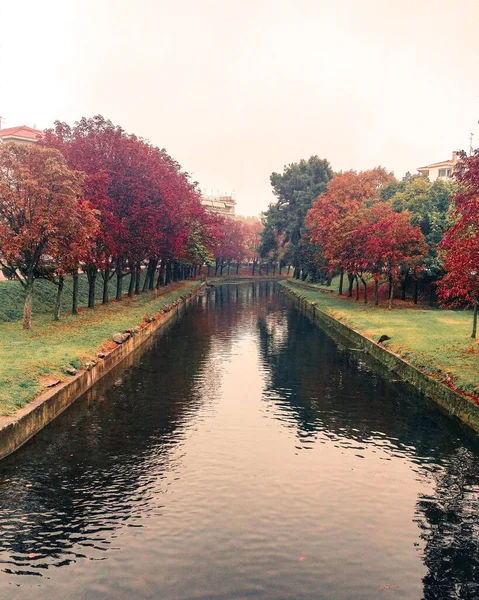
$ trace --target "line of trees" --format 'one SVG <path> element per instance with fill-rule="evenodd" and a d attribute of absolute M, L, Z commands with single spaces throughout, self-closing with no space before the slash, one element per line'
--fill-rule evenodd
<path fill-rule="evenodd" d="M 168 153 L 133 135 L 100 116 L 82 119 L 73 126 L 60 122 L 45 132 L 41 141 L 34 145 L 5 144 L 0 147 L 0 265 L 21 283 L 25 290 L 23 328 L 31 328 L 33 284 L 38 277 L 49 279 L 58 289 L 54 317 L 59 318 L 64 279 L 69 274 L 73 279 L 72 313 L 77 315 L 79 270 L 86 272 L 89 287 L 88 308 L 94 308 L 96 283 L 100 277 L 103 284 L 102 304 L 109 303 L 109 282 L 116 277 L 116 300 L 122 300 L 123 278 L 129 276 L 129 296 L 181 279 L 197 275 L 205 263 L 229 268 L 229 264 L 255 258 L 254 231 L 258 226 L 239 222 L 206 212 L 197 184 Z M 141 281 L 142 268 L 146 276 Z"/>
<path fill-rule="evenodd" d="M 407 174 L 401 181 L 381 167 L 363 172 L 348 171 L 334 174 L 328 162 L 315 156 L 286 166 L 282 174 L 272 173 L 271 181 L 277 200 L 263 215 L 264 228 L 259 249 L 261 256 L 267 260 L 293 265 L 295 278 L 330 284 L 334 275 L 339 275 L 339 295 L 345 291 L 359 299 L 362 287 L 364 303 L 368 301 L 369 284 L 374 288 L 374 304 L 379 303 L 379 289 L 382 283 L 388 284 L 388 306 L 392 309 L 393 297 L 398 292 L 404 300 L 411 289 L 413 301 L 417 303 L 419 295 L 428 296 L 431 304 L 437 295 L 443 304 L 474 308 L 474 320 L 472 336 L 476 337 L 479 306 L 479 149 L 470 156 L 460 153 L 453 181 L 439 180 L 432 182 L 424 176 Z"/>
<path fill-rule="evenodd" d="M 339 294 L 343 291 L 343 274 L 348 276 L 350 297 L 356 282 L 356 297 L 359 298 L 359 281 L 364 288 L 364 302 L 367 302 L 367 278 L 374 277 L 376 306 L 379 299 L 379 285 L 382 278 L 389 282 L 389 305 L 391 309 L 395 284 L 405 272 L 415 273 L 420 269 L 421 261 L 426 253 L 426 244 L 420 227 L 411 223 L 411 216 L 408 211 L 394 212 L 391 200 L 383 201 L 379 192 L 393 181 L 393 175 L 380 168 L 372 170 L 359 173 L 351 171 L 338 174 L 331 182 L 326 193 L 319 196 L 309 211 L 305 220 L 306 230 L 303 237 L 304 244 L 316 246 L 321 249 L 322 255 L 328 270 L 340 273 Z"/>

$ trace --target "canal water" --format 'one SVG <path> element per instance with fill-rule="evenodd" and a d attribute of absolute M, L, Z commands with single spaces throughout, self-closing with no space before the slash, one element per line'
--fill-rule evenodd
<path fill-rule="evenodd" d="M 19 451 L 0 464 L 0 598 L 90 600 L 279 599 L 283 600 L 479 599 L 479 448 L 476 436 L 402 384 L 387 379 L 359 353 L 339 347 L 277 291 L 273 282 L 220 286 L 201 297 L 140 356 L 127 367 L 113 373 Z"/>

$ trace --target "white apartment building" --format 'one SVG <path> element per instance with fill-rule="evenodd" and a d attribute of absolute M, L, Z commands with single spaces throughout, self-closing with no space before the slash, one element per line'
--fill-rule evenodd
<path fill-rule="evenodd" d="M 421 175 L 428 176 L 431 183 L 437 179 L 441 179 L 450 178 L 453 176 L 454 168 L 457 162 L 457 153 L 453 151 L 451 160 L 444 161 L 430 164 L 423 167 L 417 169 Z"/>
<path fill-rule="evenodd" d="M 219 214 L 233 218 L 235 217 L 235 208 L 236 202 L 233 196 L 222 195 L 220 196 L 203 195 L 201 202 L 205 207 L 207 211 Z"/>

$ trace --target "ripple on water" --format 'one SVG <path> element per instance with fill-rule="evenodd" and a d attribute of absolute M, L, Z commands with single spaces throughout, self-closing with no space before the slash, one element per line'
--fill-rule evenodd
<path fill-rule="evenodd" d="M 402 385 L 389 382 L 363 360 L 342 350 L 277 294 L 273 285 L 266 283 L 219 287 L 206 295 L 160 337 L 158 343 L 124 372 L 112 374 L 0 467 L 0 589 L 11 598 L 34 598 L 171 599 L 305 599 L 446 598 L 471 600 L 478 597 L 479 547 L 478 511 L 479 471 L 477 440 Z"/>

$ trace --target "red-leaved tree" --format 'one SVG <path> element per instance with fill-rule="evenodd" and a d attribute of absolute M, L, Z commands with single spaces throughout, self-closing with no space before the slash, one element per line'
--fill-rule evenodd
<path fill-rule="evenodd" d="M 451 199 L 455 209 L 456 217 L 455 223 L 445 234 L 441 244 L 444 253 L 446 274 L 439 284 L 439 295 L 443 304 L 458 306 L 472 306 L 474 310 L 473 315 L 473 321 L 472 338 L 476 338 L 479 301 L 479 148 L 469 157 L 463 152 L 459 153 L 459 161 L 456 166 L 455 173 L 455 178 L 460 187 L 460 191 L 454 195 Z"/>
<path fill-rule="evenodd" d="M 25 329 L 31 328 L 33 286 L 35 278 L 53 265 L 63 265 L 66 244 L 86 252 L 91 242 L 91 235 L 96 234 L 96 217 L 87 203 L 81 201 L 83 190 L 83 174 L 68 167 L 61 153 L 54 149 L 34 145 L 24 146 L 13 144 L 0 145 L 0 264 L 11 270 L 25 290 L 23 325 Z"/>

